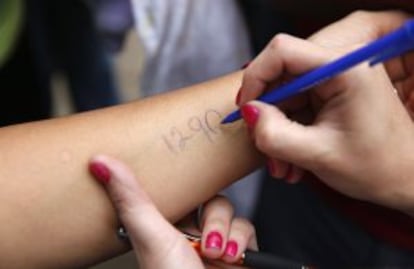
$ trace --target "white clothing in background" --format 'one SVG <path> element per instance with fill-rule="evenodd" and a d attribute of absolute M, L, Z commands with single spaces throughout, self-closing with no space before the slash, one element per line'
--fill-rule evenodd
<path fill-rule="evenodd" d="M 240 69 L 251 57 L 251 49 L 246 27 L 238 6 L 236 0 L 132 0 L 134 17 L 137 31 L 144 50 L 145 56 L 143 72 L 141 76 L 141 89 L 144 95 L 150 95 L 204 81 Z M 246 217 L 250 216 L 255 205 L 256 195 L 260 178 L 258 171 L 233 185 L 225 191 L 236 206 L 236 211 Z"/>
<path fill-rule="evenodd" d="M 238 69 L 252 57 L 246 28 L 238 7 L 236 1 L 230 0 L 132 0 L 137 31 L 145 51 L 145 64 L 141 87 L 147 95 L 185 86 L 210 79 Z"/>

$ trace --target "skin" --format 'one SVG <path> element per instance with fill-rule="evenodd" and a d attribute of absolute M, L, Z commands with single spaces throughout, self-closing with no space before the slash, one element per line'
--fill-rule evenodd
<path fill-rule="evenodd" d="M 414 15 L 400 11 L 367 12 L 365 11 L 357 11 L 337 22 L 332 24 L 309 37 L 311 42 L 326 48 L 340 52 L 345 52 L 367 43 L 380 37 L 400 27 L 406 20 L 411 19 Z M 401 100 L 412 118 L 413 116 L 413 97 L 412 93 L 414 88 L 414 53 L 408 53 L 385 62 L 384 66 L 393 85 L 397 89 Z M 359 26 L 364 24 L 364 28 Z M 336 34 L 340 31 L 340 35 Z"/>
<path fill-rule="evenodd" d="M 122 222 L 127 230 L 136 256 L 141 269 L 157 268 L 161 269 L 168 268 L 189 268 L 196 269 L 207 268 L 212 269 L 217 268 L 230 269 L 241 268 L 224 263 L 235 263 L 247 248 L 257 250 L 257 244 L 253 225 L 243 218 L 233 217 L 233 207 L 225 197 L 216 197 L 205 203 L 201 216 L 201 233 L 190 220 L 190 224 L 181 223 L 181 227 L 186 226 L 189 231 L 194 234 L 201 234 L 202 238 L 201 254 L 205 259 L 205 265 L 197 253 L 179 231 L 172 226 L 161 214 L 144 190 L 139 181 L 125 164 L 113 158 L 106 156 L 95 156 L 90 163 L 103 165 L 110 175 L 107 180 L 101 180 Z M 221 248 L 209 245 L 206 237 L 212 233 L 219 233 L 223 241 Z M 237 253 L 232 252 L 230 248 L 235 242 L 238 247 Z M 99 174 L 96 179 L 100 180 Z"/>
<path fill-rule="evenodd" d="M 241 93 L 241 105 L 250 124 L 251 132 L 258 149 L 269 157 L 274 174 L 280 169 L 280 165 L 292 165 L 312 172 L 331 187 L 353 198 L 370 201 L 411 214 L 414 207 L 414 183 L 412 166 L 414 143 L 412 138 L 414 134 L 413 124 L 410 115 L 410 99 L 412 88 L 412 54 L 398 58 L 385 65 L 372 68 L 362 65 L 328 82 L 298 98 L 281 106 L 292 113 L 296 111 L 314 112 L 304 125 L 299 119 L 289 118 L 276 107 L 255 101 L 248 102 L 279 81 L 282 76 L 295 76 L 315 68 L 335 59 L 350 49 L 355 47 L 398 27 L 409 16 L 400 12 L 386 12 L 374 13 L 358 12 L 312 36 L 309 41 L 300 40 L 286 35 L 278 35 L 245 71 Z M 323 39 L 344 28 L 341 37 Z M 357 26 L 363 21 L 369 26 L 358 31 Z M 392 152 L 399 155 L 397 160 Z"/>
<path fill-rule="evenodd" d="M 409 123 L 408 117 L 398 100 L 397 92 L 392 86 L 396 87 L 400 90 L 400 97 L 405 97 L 401 92 L 410 73 L 405 68 L 410 57 L 395 59 L 388 65 L 387 74 L 382 67 L 371 69 L 363 66 L 333 80 L 315 90 L 309 98 L 301 97 L 281 105 L 286 111 L 304 110 L 307 114 L 316 111 L 317 115 L 313 120 L 313 125 L 305 127 L 287 118 L 276 108 L 255 102 L 243 106 L 242 111 L 257 146 L 271 157 L 269 167 L 274 176 L 278 177 L 286 173 L 290 161 L 312 171 L 326 180 L 328 184 L 356 198 L 369 199 L 367 189 L 372 191 L 371 185 L 380 185 L 376 181 L 384 170 L 370 167 L 370 159 L 377 161 L 390 154 L 369 145 L 376 140 L 384 140 L 384 135 L 394 130 L 387 129 L 387 125 L 394 127 Z M 405 18 L 404 13 L 373 13 L 357 12 L 337 23 L 322 30 L 309 39 L 315 43 L 321 43 L 319 47 L 288 36 L 279 35 L 264 53 L 256 59 L 246 73 L 244 81 L 247 84 L 258 77 L 249 77 L 253 71 L 261 80 L 252 81 L 265 88 L 281 74 L 297 75 L 338 56 L 333 53 L 324 51 L 320 46 L 342 51 L 350 40 L 355 39 L 350 45 L 376 38 L 398 26 Z M 171 225 L 166 222 L 156 210 L 152 203 L 138 187 L 128 187 L 127 179 L 133 177 L 130 173 L 122 176 L 122 171 L 117 173 L 107 187 L 117 190 L 115 195 L 113 189 L 109 193 L 124 223 L 128 223 L 135 239 L 134 250 L 141 263 L 141 268 L 149 268 L 157 262 L 157 268 L 203 268 L 197 256 L 188 249 L 188 245 Z M 247 240 L 252 240 L 251 226 L 234 218 L 230 225 L 232 210 L 224 199 L 214 199 L 205 206 L 203 221 L 203 242 L 205 242 L 207 231 L 219 231 L 230 236 L 226 242 L 235 241 L 245 249 Z M 162 237 L 170 236 L 173 247 L 165 249 L 165 244 L 160 243 L 163 238 L 154 241 L 153 237 L 146 236 L 156 223 L 156 231 L 162 231 Z M 231 257 L 219 250 L 210 251 L 203 243 L 202 254 L 210 258 L 222 258 L 231 263 Z M 293 183 L 302 175 L 303 169 L 291 164 L 286 180 Z M 368 27 L 359 36 L 347 35 L 350 31 L 356 31 L 361 23 L 366 23 L 370 19 L 372 28 Z M 405 138 L 409 140 L 412 131 L 399 128 L 397 138 Z M 375 126 L 369 122 L 378 117 L 387 124 Z M 396 112 L 397 117 L 390 117 L 380 109 L 383 105 L 389 109 L 384 112 Z M 373 108 L 375 117 L 365 116 L 373 111 L 364 111 L 368 105 Z M 386 20 L 381 20 L 382 24 L 373 24 L 379 16 L 385 16 Z M 111 166 L 111 160 L 106 157 L 97 157 Z M 342 37 L 335 34 L 339 29 L 345 30 Z M 364 98 L 379 101 L 361 103 Z M 318 105 L 305 101 L 319 99 Z M 231 227 L 230 232 L 223 231 L 222 227 Z M 322 36 L 332 36 L 331 40 L 319 37 Z M 406 145 L 393 141 L 396 146 Z M 130 184 L 136 183 L 134 179 L 129 179 Z M 397 195 L 400 203 L 403 196 Z M 363 87 L 371 89 L 365 93 Z M 374 88 L 376 97 L 370 97 L 373 93 Z M 293 114 L 297 121 L 301 119 Z M 385 199 L 387 206 L 390 199 Z M 153 214 L 145 211 L 151 209 Z M 371 173 L 366 176 L 366 170 Z"/>
<path fill-rule="evenodd" d="M 219 125 L 220 115 L 225 115 L 236 107 L 233 100 L 241 81 L 241 73 L 236 73 L 216 80 L 155 97 L 114 107 L 57 119 L 12 126 L 0 129 L 0 186 L 0 222 L 9 224 L 0 226 L 0 265 L 5 268 L 64 268 L 83 267 L 94 264 L 129 250 L 116 236 L 115 232 L 119 224 L 113 206 L 101 187 L 93 181 L 85 165 L 92 156 L 99 152 L 113 156 L 127 165 L 141 180 L 142 185 L 161 212 L 169 221 L 175 222 L 213 196 L 220 190 L 259 166 L 261 157 L 250 142 L 242 122 L 224 128 Z M 178 140 L 180 132 L 192 138 Z"/>
<path fill-rule="evenodd" d="M 309 37 L 308 40 L 317 45 L 326 48 L 339 55 L 343 54 L 380 37 L 401 26 L 411 15 L 401 11 L 386 11 L 378 12 L 356 11 L 340 20 L 329 25 Z M 267 89 L 275 87 L 280 82 L 298 75 L 299 73 L 288 74 L 286 73 L 276 78 L 272 64 L 280 39 L 277 35 L 268 45 L 264 50 L 250 65 L 245 74 L 240 95 L 239 106 L 250 100 L 254 99 Z M 384 64 L 390 78 L 408 112 L 412 115 L 413 98 L 412 93 L 414 78 L 413 74 L 414 58 L 414 54 L 407 54 L 391 60 Z M 309 95 L 301 95 L 303 96 L 293 98 L 278 105 L 283 111 L 288 113 L 293 118 L 298 121 L 308 123 L 314 115 L 314 110 L 308 101 Z M 272 158 L 269 158 L 267 162 L 268 169 L 274 177 L 283 179 L 289 183 L 294 183 L 298 182 L 305 172 L 302 168 L 286 161 Z"/>
<path fill-rule="evenodd" d="M 175 222 L 224 187 L 258 167 L 262 160 L 261 156 L 254 148 L 243 125 L 239 123 L 231 126 L 219 127 L 217 113 L 225 115 L 236 107 L 233 102 L 241 82 L 241 72 L 213 81 L 152 98 L 115 107 L 58 119 L 0 128 L 0 185 L 0 222 L 9 224 L 0 226 L 0 256 L 1 266 L 7 268 L 63 268 L 84 267 L 112 257 L 127 250 L 126 246 L 117 239 L 114 232 L 119 224 L 113 206 L 100 186 L 93 181 L 85 166 L 89 159 L 98 152 L 113 156 L 127 165 L 140 179 L 142 185 L 161 212 L 170 221 Z M 364 198 L 406 210 L 411 207 L 409 191 L 409 171 L 397 170 L 401 174 L 406 192 L 400 193 L 395 182 L 379 181 L 382 186 L 372 186 L 373 181 L 363 181 L 363 187 L 377 187 L 379 195 L 373 198 L 369 195 Z M 387 145 L 382 152 L 399 149 L 391 146 L 401 146 L 400 138 L 411 137 L 410 127 L 402 131 L 401 126 L 409 126 L 400 102 L 391 97 L 387 108 L 392 108 L 396 118 L 389 113 L 383 116 L 391 123 L 398 122 L 391 131 L 382 134 L 394 134 L 392 141 L 377 139 Z M 318 169 L 304 160 L 281 154 L 286 152 L 265 143 L 258 147 L 273 158 L 307 169 Z M 328 183 L 355 197 L 363 196 L 361 190 L 355 188 L 361 179 L 353 175 L 354 181 L 341 176 L 337 181 Z M 243 104 L 268 86 L 269 81 L 265 80 L 262 88 L 246 87 L 252 70 L 260 65 L 256 62 L 246 71 L 241 98 Z M 298 70 L 290 69 L 294 75 L 321 64 L 328 60 L 324 57 L 302 56 L 310 61 Z M 380 97 L 389 97 L 391 84 L 380 84 L 380 96 L 370 91 L 372 101 Z M 406 166 L 412 162 L 407 152 L 412 147 L 408 140 L 399 153 Z M 339 169 L 330 171 L 335 175 L 348 175 L 340 168 L 345 162 L 322 162 L 318 162 Z M 193 138 L 177 143 L 177 130 L 192 133 Z M 382 164 L 390 165 L 390 169 L 404 168 L 389 159 L 378 161 Z M 206 121 L 211 128 L 200 128 L 198 119 Z M 270 110 L 282 122 L 286 122 L 277 110 Z M 386 80 L 383 71 L 375 69 L 379 78 Z M 267 112 L 260 110 L 259 127 Z M 390 187 L 390 196 L 380 190 L 383 186 Z M 346 93 L 350 85 L 344 83 L 341 88 Z M 362 123 L 380 122 L 376 118 Z M 354 151 L 343 155 L 350 159 Z M 374 25 L 381 25 L 382 20 L 375 20 Z M 261 135 L 255 128 L 252 135 Z M 378 153 L 371 149 L 367 154 Z M 394 174 L 391 178 L 401 179 Z M 290 62 L 287 57 L 283 63 Z M 394 199 L 399 196 L 405 199 Z M 338 141 L 331 137 L 332 142 Z"/>

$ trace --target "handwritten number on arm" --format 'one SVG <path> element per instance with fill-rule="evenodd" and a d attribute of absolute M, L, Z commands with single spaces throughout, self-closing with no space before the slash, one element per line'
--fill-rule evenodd
<path fill-rule="evenodd" d="M 188 122 L 188 126 L 191 131 L 198 132 L 202 132 L 210 142 L 214 142 L 213 141 L 210 135 L 210 131 L 202 121 L 197 117 L 192 117 Z"/>
<path fill-rule="evenodd" d="M 220 128 L 219 127 L 220 123 L 223 118 L 222 114 L 215 110 L 214 110 L 211 109 L 206 111 L 204 119 L 205 125 L 209 130 L 211 132 L 215 134 L 217 134 L 221 132 Z M 216 118 L 215 120 L 213 119 Z"/>
<path fill-rule="evenodd" d="M 163 135 L 162 138 L 169 151 L 176 154 L 185 150 L 188 143 L 192 138 L 198 134 L 202 133 L 205 138 L 211 143 L 214 143 L 213 135 L 219 135 L 221 131 L 220 132 L 219 124 L 222 118 L 222 116 L 218 111 L 214 110 L 207 110 L 204 115 L 204 117 L 199 117 L 195 116 L 188 118 L 186 129 L 180 129 L 175 126 L 170 129 L 168 135 Z"/>

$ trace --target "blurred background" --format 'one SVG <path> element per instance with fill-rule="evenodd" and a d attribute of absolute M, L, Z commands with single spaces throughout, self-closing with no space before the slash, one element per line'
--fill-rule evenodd
<path fill-rule="evenodd" d="M 142 48 L 139 43 L 137 35 L 135 31 L 131 28 L 126 35 L 124 47 L 122 51 L 114 55 L 113 60 L 113 69 L 114 75 L 117 79 L 118 88 L 120 96 L 121 102 L 133 100 L 140 97 L 139 76 L 143 65 Z M 52 84 L 53 107 L 52 112 L 54 116 L 61 116 L 71 114 L 76 110 L 71 99 L 70 91 L 68 82 L 64 75 L 64 74 L 58 72 L 53 75 Z"/>

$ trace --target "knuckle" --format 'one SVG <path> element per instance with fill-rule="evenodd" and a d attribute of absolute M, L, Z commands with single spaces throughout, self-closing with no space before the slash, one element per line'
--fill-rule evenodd
<path fill-rule="evenodd" d="M 126 211 L 130 208 L 131 205 L 130 204 L 123 196 L 118 194 L 119 193 L 114 193 L 112 196 L 112 201 L 115 206 L 117 209 L 117 210 L 121 212 Z"/>
<path fill-rule="evenodd" d="M 327 171 L 331 172 L 338 171 L 344 167 L 344 152 L 342 151 L 340 146 L 335 145 L 335 143 L 325 139 L 326 144 L 325 142 L 323 146 L 318 147 L 318 150 L 314 152 L 310 158 L 312 160 L 309 165 L 313 171 L 321 172 L 323 171 L 327 172 Z M 341 152 L 341 154 L 338 153 Z"/>
<path fill-rule="evenodd" d="M 204 214 L 209 216 L 212 215 L 218 215 L 213 213 L 227 212 L 232 212 L 233 210 L 233 206 L 228 199 L 224 196 L 220 195 L 207 202 L 205 206 L 204 207 Z"/>
<path fill-rule="evenodd" d="M 239 217 L 241 218 L 235 218 L 233 221 L 232 228 L 232 232 L 234 235 L 238 235 L 237 234 L 241 236 L 251 238 L 249 237 L 255 236 L 255 229 L 253 225 L 248 219 Z"/>
<path fill-rule="evenodd" d="M 204 221 L 203 225 L 204 229 L 223 230 L 228 226 L 228 222 L 223 219 L 219 217 L 207 217 Z"/>
<path fill-rule="evenodd" d="M 250 82 L 255 80 L 256 78 L 256 76 L 254 74 L 255 70 L 252 70 L 252 68 L 247 68 L 249 69 L 244 70 L 243 75 L 241 89 L 241 91 L 247 91 L 245 90 L 249 87 L 246 87 Z"/>
<path fill-rule="evenodd" d="M 284 48 L 284 44 L 286 43 L 290 36 L 286 34 L 282 33 L 278 33 L 280 34 L 275 35 L 271 40 L 269 44 L 269 48 L 272 50 L 279 50 L 282 48 Z"/>
<path fill-rule="evenodd" d="M 117 191 L 113 191 L 112 194 L 112 198 L 111 198 L 113 203 L 119 212 L 120 211 L 129 211 L 130 209 L 135 207 L 135 200 L 130 199 L 129 193 Z"/>
<path fill-rule="evenodd" d="M 355 19 L 362 20 L 371 19 L 374 15 L 375 13 L 370 11 L 364 10 L 355 10 L 357 11 L 353 11 L 349 16 L 350 18 Z"/>

